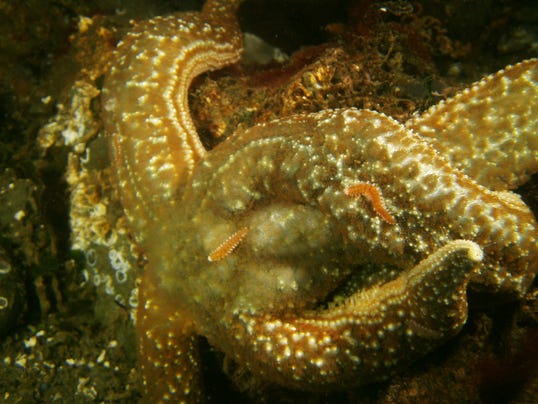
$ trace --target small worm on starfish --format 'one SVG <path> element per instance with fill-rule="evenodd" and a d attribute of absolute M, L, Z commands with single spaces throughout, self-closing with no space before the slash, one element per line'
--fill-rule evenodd
<path fill-rule="evenodd" d="M 230 254 L 238 245 L 244 238 L 248 234 L 248 230 L 245 226 L 243 228 L 234 233 L 229 237 L 214 250 L 208 255 L 208 261 L 213 262 L 218 261 L 224 258 Z"/>
<path fill-rule="evenodd" d="M 344 191 L 346 195 L 354 197 L 359 196 L 363 196 L 367 198 L 371 203 L 373 208 L 379 216 L 389 224 L 394 224 L 395 220 L 391 214 L 387 210 L 384 202 L 380 192 L 374 185 L 362 182 L 360 182 L 346 187 Z"/>

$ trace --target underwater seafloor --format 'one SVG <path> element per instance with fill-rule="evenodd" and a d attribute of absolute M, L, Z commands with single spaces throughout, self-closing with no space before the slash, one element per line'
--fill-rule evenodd
<path fill-rule="evenodd" d="M 99 91 L 109 55 L 130 21 L 200 7 L 201 1 L 164 0 L 108 1 L 36 0 L 0 2 L 0 270 L 0 401 L 17 403 L 40 402 L 136 402 L 140 397 L 137 380 L 133 317 L 137 304 L 137 278 L 144 264 L 143 252 L 134 246 L 112 188 L 108 155 L 99 118 Z M 420 111 L 506 65 L 538 55 L 538 5 L 535 1 L 461 0 L 387 1 L 349 0 L 246 0 L 239 13 L 241 28 L 253 34 L 248 41 L 258 45 L 239 65 L 199 77 L 191 88 L 191 107 L 194 120 L 208 148 L 230 136 L 237 125 L 247 126 L 279 116 L 345 106 L 376 109 L 404 122 L 414 111 Z M 390 380 L 342 392 L 317 394 L 285 391 L 267 386 L 257 391 L 239 392 L 222 371 L 222 357 L 205 344 L 204 369 L 210 402 L 242 401 L 403 403 L 420 402 L 536 402 L 538 395 L 538 289 L 535 284 L 521 302 L 472 302 L 466 327 L 454 338 Z M 538 211 L 538 175 L 516 191 L 537 215 Z"/>

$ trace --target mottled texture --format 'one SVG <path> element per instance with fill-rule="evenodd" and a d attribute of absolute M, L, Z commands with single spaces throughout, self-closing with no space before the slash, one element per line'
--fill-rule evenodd
<path fill-rule="evenodd" d="M 232 15 L 240 1 L 210 1 L 205 5 L 204 13 L 185 13 L 164 17 L 159 17 L 137 24 L 118 45 L 115 62 L 110 70 L 103 90 L 106 131 L 113 134 L 130 133 L 130 136 L 114 136 L 114 155 L 116 160 L 123 204 L 134 208 L 126 210 L 132 226 L 142 232 L 148 222 L 157 220 L 161 205 L 168 206 L 175 201 L 175 193 L 192 171 L 195 162 L 206 153 L 198 137 L 188 110 L 187 90 L 193 78 L 206 71 L 216 69 L 239 59 L 241 53 L 242 36 Z M 167 148 L 167 153 L 162 153 L 163 148 Z"/>
<path fill-rule="evenodd" d="M 480 124 L 485 115 L 491 117 L 491 128 L 498 128 L 495 109 L 506 102 L 512 106 L 511 115 L 527 117 L 510 126 L 500 124 L 516 146 L 502 149 L 511 165 L 500 164 L 501 177 L 514 176 L 513 185 L 536 169 L 538 146 L 535 132 L 537 111 L 534 89 L 538 67 L 535 60 L 511 68 L 434 109 L 405 126 L 378 112 L 352 109 L 330 110 L 273 121 L 235 134 L 214 149 L 206 153 L 193 128 L 185 98 L 193 76 L 237 60 L 241 46 L 233 14 L 239 2 L 209 1 L 201 13 L 189 13 L 143 22 L 119 44 L 116 59 L 103 87 L 104 119 L 118 173 L 118 189 L 131 226 L 149 261 L 141 285 L 137 330 L 142 380 L 147 398 L 198 401 L 203 399 L 196 335 L 202 335 L 245 373 L 257 379 L 303 390 L 330 390 L 384 379 L 459 331 L 467 319 L 467 286 L 521 297 L 538 270 L 537 224 L 531 212 L 516 195 L 499 189 L 492 180 L 482 180 L 474 168 L 485 164 L 482 156 L 491 150 L 488 125 Z M 470 152 L 464 157 L 449 140 L 425 140 L 409 127 L 428 137 L 428 129 L 460 134 L 458 119 L 445 119 L 469 109 L 468 116 L 460 119 L 465 128 L 483 127 L 478 141 L 468 134 Z M 338 288 L 342 296 L 332 296 Z"/>
<path fill-rule="evenodd" d="M 515 188 L 528 180 L 531 174 L 538 171 L 538 137 L 534 134 L 538 133 L 537 105 L 538 101 L 538 76 L 537 59 L 531 59 L 523 62 L 487 77 L 450 99 L 434 106 L 424 113 L 405 123 L 407 127 L 417 132 L 439 152 L 448 159 L 453 166 L 463 171 L 480 184 L 492 190 L 501 191 Z"/>

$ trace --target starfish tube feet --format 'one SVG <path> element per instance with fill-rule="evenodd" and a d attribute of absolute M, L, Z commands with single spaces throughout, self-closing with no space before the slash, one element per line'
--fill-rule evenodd
<path fill-rule="evenodd" d="M 213 252 L 208 255 L 208 261 L 211 262 L 217 261 L 223 259 L 231 253 L 238 245 L 247 234 L 248 230 L 245 226 L 243 228 L 234 233 L 218 246 Z"/>
<path fill-rule="evenodd" d="M 466 321 L 467 311 L 466 287 L 471 273 L 484 256 L 481 249 L 475 242 L 464 240 L 455 240 L 442 247 L 395 280 L 356 293 L 337 306 L 319 311 L 276 316 L 241 313 L 234 328 L 237 341 L 233 350 L 238 363 L 248 363 L 251 370 L 255 369 L 258 376 L 268 378 L 288 387 L 315 390 L 339 389 L 343 386 L 356 385 L 389 377 L 393 372 L 418 358 L 458 332 Z"/>

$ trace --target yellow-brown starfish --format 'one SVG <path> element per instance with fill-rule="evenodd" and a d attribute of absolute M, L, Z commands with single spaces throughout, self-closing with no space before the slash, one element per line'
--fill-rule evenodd
<path fill-rule="evenodd" d="M 126 214 L 150 262 L 142 280 L 137 332 L 144 392 L 148 398 L 198 401 L 203 399 L 197 343 L 198 334 L 256 378 L 303 390 L 330 390 L 386 378 L 460 330 L 467 318 L 466 285 L 521 296 L 532 280 L 538 267 L 537 224 L 532 214 L 516 195 L 506 191 L 538 169 L 537 115 L 538 62 L 534 59 L 506 69 L 403 125 L 382 114 L 362 109 L 329 110 L 270 122 L 237 133 L 207 153 L 201 144 L 190 119 L 186 97 L 190 82 L 198 73 L 234 62 L 241 53 L 241 39 L 234 15 L 240 1 L 208 0 L 201 13 L 185 13 L 140 23 L 118 46 L 116 60 L 103 86 L 104 118 L 118 174 L 118 187 Z M 511 139 L 510 146 L 502 149 L 501 164 L 482 172 L 479 168 L 494 160 L 499 147 L 488 139 Z M 350 286 L 344 297 L 331 303 L 327 298 L 346 281 Z"/>

